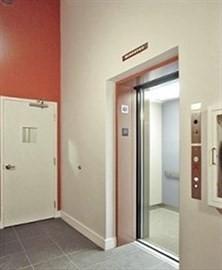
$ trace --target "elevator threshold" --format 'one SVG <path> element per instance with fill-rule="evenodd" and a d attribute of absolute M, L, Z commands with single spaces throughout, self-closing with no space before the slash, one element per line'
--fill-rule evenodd
<path fill-rule="evenodd" d="M 143 240 L 144 239 L 137 239 L 136 243 L 145 250 L 150 252 L 151 253 L 155 256 L 162 259 L 167 260 L 165 261 L 171 264 L 178 269 L 179 269 L 179 257 L 172 254 L 167 251 L 148 242 Z"/>

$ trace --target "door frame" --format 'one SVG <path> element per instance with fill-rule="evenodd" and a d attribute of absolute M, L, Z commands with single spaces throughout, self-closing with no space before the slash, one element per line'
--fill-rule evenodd
<path fill-rule="evenodd" d="M 0 96 L 0 229 L 3 229 L 5 227 L 4 222 L 4 184 L 5 180 L 4 177 L 4 165 L 3 163 L 4 159 L 3 142 L 4 144 L 3 132 L 2 132 L 4 125 L 4 117 L 3 105 L 6 100 L 10 101 L 27 102 L 35 102 L 39 100 L 40 99 L 18 98 L 16 97 Z M 58 103 L 54 101 L 45 101 L 54 107 L 54 133 L 55 137 L 54 146 L 54 156 L 55 160 L 54 173 L 54 200 L 55 204 L 54 211 L 54 217 L 58 217 Z"/>
<path fill-rule="evenodd" d="M 119 188 L 119 184 L 121 181 L 118 170 L 118 154 L 119 156 L 118 147 L 118 129 L 117 125 L 118 121 L 117 108 L 117 98 L 118 87 L 125 86 L 134 89 L 135 93 L 136 93 L 137 88 L 133 88 L 138 86 L 137 82 L 138 78 L 144 75 L 149 72 L 153 71 L 160 68 L 172 63 L 177 62 L 179 58 L 178 55 L 178 50 L 174 48 L 170 51 L 161 55 L 156 58 L 151 59 L 145 64 L 143 64 L 141 70 L 135 69 L 134 68 L 128 71 L 128 76 L 124 73 L 113 78 L 112 79 L 114 82 L 113 90 L 115 91 L 114 105 L 115 125 L 113 129 L 115 130 L 115 136 L 113 139 L 115 152 L 114 153 L 115 161 L 114 159 L 115 167 L 115 172 L 114 170 L 115 179 L 113 180 L 115 184 L 115 203 L 114 207 L 115 211 L 115 234 L 117 246 L 120 246 L 122 241 L 121 236 L 119 232 L 120 222 L 117 216 L 121 215 L 121 211 L 119 205 L 121 203 L 118 197 L 123 199 L 126 195 L 126 191 Z M 131 209 L 127 209 L 132 212 L 133 220 L 127 220 L 124 222 L 132 222 L 134 227 L 130 236 L 131 240 L 126 240 L 124 244 L 129 243 L 137 240 L 138 230 L 137 221 L 138 215 L 137 208 L 134 215 L 134 208 L 132 206 Z M 136 207 L 138 200 L 138 192 L 137 177 L 138 173 L 137 169 L 138 167 L 136 163 L 138 161 L 136 156 L 135 168 L 136 172 L 134 181 L 136 182 L 136 187 L 129 186 L 131 189 L 135 189 L 134 191 L 134 195 L 132 198 L 133 203 Z M 135 144 L 137 144 L 138 134 L 136 134 L 135 138 Z M 135 113 L 138 113 L 138 108 L 135 108 Z M 137 155 L 137 153 L 134 154 Z"/>

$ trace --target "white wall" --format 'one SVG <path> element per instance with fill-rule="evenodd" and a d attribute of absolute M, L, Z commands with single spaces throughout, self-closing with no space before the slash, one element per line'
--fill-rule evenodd
<path fill-rule="evenodd" d="M 153 102 L 150 102 L 150 131 L 149 129 L 150 134 L 148 136 L 150 135 L 150 155 L 148 160 L 147 161 L 150 161 L 149 167 L 150 169 L 149 182 L 150 186 L 149 191 L 149 203 L 151 206 L 162 203 L 162 104 Z M 146 162 L 146 156 L 145 158 L 145 162 Z"/>
<path fill-rule="evenodd" d="M 190 104 L 201 100 L 204 112 L 208 105 L 217 102 L 221 102 L 222 94 L 221 44 L 222 38 L 222 4 L 220 0 L 211 1 L 203 0 L 199 1 L 189 0 L 123 0 L 119 1 L 81 0 L 62 0 L 61 4 L 62 10 L 61 20 L 62 24 L 62 199 L 62 209 L 70 215 L 104 238 L 108 238 L 115 235 L 113 220 L 112 206 L 110 202 L 113 198 L 112 186 L 109 182 L 110 189 L 106 189 L 111 171 L 107 172 L 106 158 L 113 155 L 109 148 L 110 155 L 105 155 L 108 145 L 105 144 L 106 136 L 106 128 L 112 124 L 106 122 L 107 102 L 106 81 L 111 78 L 152 58 L 175 46 L 179 46 L 180 79 L 181 93 L 181 123 L 180 136 L 181 150 L 180 154 L 181 166 L 181 219 L 180 244 L 181 270 L 196 269 L 217 270 L 222 268 L 222 258 L 221 254 L 222 240 L 222 216 L 214 209 L 207 206 L 206 151 L 206 127 L 204 123 L 203 132 L 204 145 L 203 152 L 203 201 L 192 200 L 190 192 L 191 188 L 190 143 Z M 149 49 L 125 63 L 121 61 L 121 55 L 141 44 L 149 40 Z M 82 164 L 82 171 L 77 170 L 77 164 Z"/>

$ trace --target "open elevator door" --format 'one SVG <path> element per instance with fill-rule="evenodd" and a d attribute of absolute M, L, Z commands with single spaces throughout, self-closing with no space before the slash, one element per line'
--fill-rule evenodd
<path fill-rule="evenodd" d="M 156 70 L 163 66 L 177 62 L 179 57 L 173 56 L 170 58 L 163 58 L 154 65 L 153 63 L 144 70 L 128 77 L 116 83 L 116 104 L 115 108 L 116 124 L 116 196 L 116 228 L 117 244 L 118 246 L 132 242 L 136 240 L 138 236 L 137 231 L 138 228 L 137 223 L 137 193 L 137 171 L 138 167 L 137 160 L 137 114 L 137 102 L 136 98 L 137 94 L 135 87 L 140 84 L 140 78 L 151 71 Z"/>
<path fill-rule="evenodd" d="M 176 243 L 176 248 L 167 248 L 168 238 L 163 239 L 164 234 L 158 235 L 157 234 L 169 229 L 162 215 L 171 208 L 166 203 L 163 196 L 164 176 L 178 180 L 179 172 L 172 171 L 172 162 L 167 164 L 169 166 L 165 172 L 162 143 L 165 138 L 162 129 L 163 104 L 168 101 L 167 106 L 172 102 L 178 103 L 179 95 L 178 79 L 179 75 L 178 70 L 171 72 L 178 65 L 176 64 L 162 70 L 163 75 L 157 72 L 150 76 L 146 82 L 135 87 L 137 94 L 137 239 L 142 243 L 176 260 L 178 255 L 177 251 L 178 243 Z M 179 153 L 177 148 L 177 155 L 168 155 L 168 158 L 175 164 L 178 160 L 177 158 Z"/>

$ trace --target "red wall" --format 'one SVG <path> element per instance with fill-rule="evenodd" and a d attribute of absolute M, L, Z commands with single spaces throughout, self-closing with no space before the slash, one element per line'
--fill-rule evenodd
<path fill-rule="evenodd" d="M 0 95 L 4 95 L 31 98 L 39 98 L 56 101 L 60 100 L 60 35 L 59 0 L 14 0 L 14 4 L 7 6 L 0 4 Z"/>
<path fill-rule="evenodd" d="M 60 7 L 59 0 L 14 0 L 14 4 L 6 6 L 0 3 L 0 95 L 56 101 L 60 102 Z"/>

